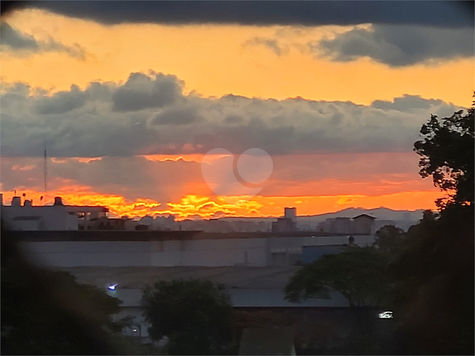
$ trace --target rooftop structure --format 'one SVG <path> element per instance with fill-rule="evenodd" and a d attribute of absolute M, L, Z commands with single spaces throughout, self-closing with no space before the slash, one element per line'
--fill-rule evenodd
<path fill-rule="evenodd" d="M 297 215 L 296 208 L 294 207 L 285 207 L 284 210 L 284 217 L 291 219 L 295 224 L 297 221 Z"/>
<path fill-rule="evenodd" d="M 3 194 L 0 194 L 1 211 L 3 222 L 8 229 L 15 231 L 67 231 L 83 229 L 87 229 L 88 224 L 91 219 L 106 216 L 108 208 L 100 206 L 80 206 L 64 205 L 62 201 L 61 197 L 55 197 L 53 205 L 34 206 L 32 200 L 24 199 L 23 206 L 19 195 L 12 198 L 11 205 L 3 205 Z"/>

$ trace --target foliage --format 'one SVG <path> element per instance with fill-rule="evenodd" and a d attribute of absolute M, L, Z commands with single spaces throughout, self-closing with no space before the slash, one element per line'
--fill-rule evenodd
<path fill-rule="evenodd" d="M 370 248 L 357 248 L 352 251 L 347 251 L 331 255 L 325 255 L 311 264 L 303 267 L 293 276 L 285 289 L 286 299 L 294 302 L 304 298 L 329 298 L 330 289 L 338 291 L 346 298 L 351 306 L 357 306 L 378 305 L 382 302 L 386 302 L 389 296 L 390 285 L 387 276 L 387 261 L 385 257 Z"/>
<path fill-rule="evenodd" d="M 385 225 L 379 229 L 376 233 L 376 237 L 375 241 L 373 245 L 378 247 L 379 250 L 385 252 L 391 252 L 393 253 L 398 252 L 401 247 L 402 242 L 405 234 L 403 230 L 392 225 Z"/>
<path fill-rule="evenodd" d="M 474 152 L 474 108 L 464 115 L 459 111 L 451 117 L 440 120 L 434 116 L 420 129 L 424 139 L 415 143 L 415 151 L 422 156 L 420 163 L 422 177 L 432 176 L 435 185 L 448 192 L 450 196 L 444 201 L 437 201 L 441 213 L 436 214 L 426 210 L 420 223 L 409 230 L 400 256 L 389 268 L 396 282 L 396 312 L 402 323 L 398 338 L 401 349 L 395 352 L 431 354 L 474 354 L 474 269 L 474 192 L 473 188 Z"/>
<path fill-rule="evenodd" d="M 413 353 L 473 354 L 473 324 L 474 316 L 473 301 L 474 275 L 473 271 L 474 231 L 473 206 L 447 206 L 438 219 L 431 219 L 429 215 L 409 231 L 404 251 L 391 267 L 391 271 L 397 281 L 396 307 L 407 333 L 407 348 Z"/>
<path fill-rule="evenodd" d="M 421 139 L 414 144 L 414 151 L 421 156 L 419 163 L 420 170 L 419 174 L 424 178 L 431 176 L 435 185 L 448 193 L 448 198 L 438 200 L 438 204 L 441 209 L 447 204 L 453 203 L 461 205 L 473 205 L 474 195 L 474 109 L 473 107 L 466 113 L 462 110 L 455 113 L 450 117 L 439 119 L 436 115 L 432 115 L 428 123 L 424 124 L 420 131 Z"/>
<path fill-rule="evenodd" d="M 232 307 L 229 296 L 223 284 L 216 284 L 210 281 L 190 280 L 175 280 L 170 282 L 160 281 L 152 287 L 148 286 L 145 288 L 142 303 L 146 320 L 150 323 L 149 333 L 152 339 L 157 341 L 168 335 L 169 341 L 167 346 L 169 354 L 221 354 L 226 352 L 232 339 L 231 319 Z"/>
<path fill-rule="evenodd" d="M 31 265 L 23 256 L 11 233 L 2 230 L 2 265 L 1 269 L 2 307 L 2 324 L 1 328 L 2 346 L 2 354 L 115 354 L 116 350 L 110 341 L 110 334 L 120 331 L 120 326 L 113 322 L 112 315 L 119 310 L 120 301 L 110 296 L 95 286 L 77 283 L 74 277 L 67 272 L 44 269 Z"/>

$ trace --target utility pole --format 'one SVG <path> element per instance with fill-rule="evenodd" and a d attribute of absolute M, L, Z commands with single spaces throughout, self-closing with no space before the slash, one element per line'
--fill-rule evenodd
<path fill-rule="evenodd" d="M 44 205 L 46 205 L 47 198 L 46 193 L 47 195 L 47 155 L 46 146 L 46 142 L 45 140 L 44 147 Z"/>

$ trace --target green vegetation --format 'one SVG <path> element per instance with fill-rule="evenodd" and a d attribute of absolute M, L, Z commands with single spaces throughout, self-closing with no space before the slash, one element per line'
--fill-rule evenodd
<path fill-rule="evenodd" d="M 224 285 L 208 281 L 192 280 L 176 280 L 169 282 L 161 281 L 145 288 L 142 303 L 146 319 L 150 324 L 149 333 L 152 339 L 158 341 L 167 335 L 168 343 L 165 351 L 170 354 L 223 354 L 229 352 L 229 346 L 233 338 L 231 326 L 232 306 Z"/>
<path fill-rule="evenodd" d="M 358 307 L 372 305 L 379 305 L 389 297 L 389 285 L 387 279 L 387 260 L 371 248 L 357 248 L 352 251 L 347 251 L 337 254 L 325 255 L 313 263 L 302 267 L 291 279 L 285 289 L 286 299 L 293 302 L 298 301 L 302 298 L 329 298 L 330 289 L 338 291 L 346 298 L 352 307 Z"/>
<path fill-rule="evenodd" d="M 392 254 L 396 254 L 401 251 L 402 246 L 405 235 L 403 230 L 392 225 L 386 225 L 379 229 L 376 233 L 376 238 L 373 246 L 378 249 L 382 252 L 387 252 Z"/>

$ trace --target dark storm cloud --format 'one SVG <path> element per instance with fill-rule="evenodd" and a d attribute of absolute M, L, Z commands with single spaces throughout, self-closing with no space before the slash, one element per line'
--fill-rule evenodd
<path fill-rule="evenodd" d="M 251 98 L 229 95 L 218 98 L 205 98 L 194 95 L 177 96 L 182 84 L 176 77 L 152 73 L 147 75 L 134 73 L 131 77 L 139 80 L 147 89 L 145 102 L 130 85 L 130 80 L 124 84 L 110 83 L 92 83 L 83 92 L 74 86 L 70 90 L 49 96 L 20 84 L 4 88 L 2 98 L 1 156 L 41 156 L 45 140 L 51 157 L 83 157 L 205 153 L 214 148 L 223 148 L 235 153 L 241 153 L 250 148 L 260 148 L 272 155 L 285 154 L 363 152 L 409 152 L 417 138 L 421 126 L 432 114 L 447 116 L 459 109 L 450 103 L 408 95 L 389 101 L 375 101 L 369 106 L 337 101 L 315 101 L 299 98 L 282 100 Z M 116 93 L 121 93 L 123 102 L 127 103 L 128 112 L 114 110 Z M 159 109 L 153 100 L 161 97 L 178 99 L 162 101 Z M 157 84 L 160 88 L 158 96 L 153 94 Z M 124 87 L 128 89 L 129 96 L 125 95 Z"/>
<path fill-rule="evenodd" d="M 473 27 L 473 2 L 444 1 L 272 1 L 88 1 L 34 1 L 28 6 L 46 9 L 67 16 L 89 19 L 106 24 L 133 23 L 194 24 L 210 23 L 252 25 L 300 25 L 307 26 L 330 25 L 354 25 L 363 23 L 386 24 L 416 24 L 443 27 Z"/>
<path fill-rule="evenodd" d="M 390 66 L 397 67 L 412 65 L 420 63 L 431 63 L 453 59 L 474 56 L 474 33 L 473 28 L 453 29 L 445 29 L 416 26 L 403 26 L 375 25 L 370 29 L 356 28 L 344 33 L 336 35 L 334 39 L 326 39 L 315 42 L 309 44 L 310 49 L 317 54 L 330 57 L 332 60 L 345 62 L 355 60 L 364 57 L 368 57 L 376 61 Z"/>
<path fill-rule="evenodd" d="M 38 113 L 42 115 L 55 114 L 62 114 L 74 109 L 80 108 L 85 104 L 86 98 L 86 94 L 77 87 L 79 86 L 73 85 L 69 91 L 62 91 L 57 93 L 50 97 L 46 96 L 39 98 L 36 103 L 36 109 Z"/>
<path fill-rule="evenodd" d="M 140 110 L 150 108 L 159 108 L 172 103 L 182 97 L 182 84 L 175 76 L 159 74 L 154 74 L 150 77 L 141 73 L 132 73 L 129 77 L 126 83 L 115 91 L 112 98 L 114 110 L 123 112 Z"/>
<path fill-rule="evenodd" d="M 10 53 L 18 55 L 27 55 L 42 52 L 64 52 L 73 57 L 80 59 L 84 59 L 85 55 L 84 49 L 78 45 L 71 46 L 67 46 L 52 39 L 48 41 L 38 41 L 33 36 L 21 32 L 11 26 L 7 22 L 3 22 L 0 26 L 1 39 L 0 46 L 2 50 L 8 49 Z"/>

